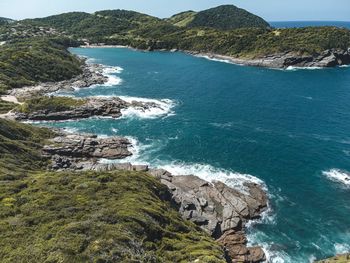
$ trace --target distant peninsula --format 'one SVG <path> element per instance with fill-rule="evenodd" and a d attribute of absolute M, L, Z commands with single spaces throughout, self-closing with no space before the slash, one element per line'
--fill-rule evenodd
<path fill-rule="evenodd" d="M 350 64 L 350 30 L 344 28 L 330 27 L 312 27 L 283 29 L 273 28 L 264 19 L 232 5 L 225 5 L 199 12 L 189 11 L 183 12 L 166 19 L 162 19 L 132 11 L 120 10 L 109 10 L 96 12 L 92 14 L 81 12 L 75 12 L 35 19 L 29 19 L 5 24 L 0 30 L 0 41 L 19 41 L 24 38 L 33 37 L 67 37 L 75 41 L 79 41 L 81 45 L 121 45 L 149 51 L 162 50 L 182 51 L 211 58 L 224 59 L 239 64 L 276 68 L 299 67 L 331 67 Z"/>

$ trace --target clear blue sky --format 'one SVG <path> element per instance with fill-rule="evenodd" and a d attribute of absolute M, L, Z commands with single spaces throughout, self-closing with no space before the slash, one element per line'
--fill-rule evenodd
<path fill-rule="evenodd" d="M 92 12 L 107 9 L 124 9 L 133 10 L 160 17 L 167 17 L 178 12 L 189 10 L 201 10 L 223 4 L 233 4 L 261 16 L 269 21 L 308 20 L 329 20 L 350 21 L 350 0 L 233 0 L 229 1 L 221 0 L 0 0 L 0 16 L 18 19 L 40 17 L 71 11 L 81 11 Z"/>

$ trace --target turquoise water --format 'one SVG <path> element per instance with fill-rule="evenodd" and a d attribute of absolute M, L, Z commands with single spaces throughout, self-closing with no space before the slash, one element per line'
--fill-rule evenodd
<path fill-rule="evenodd" d="M 122 135 L 132 137 L 135 143 L 133 162 L 149 163 L 164 167 L 176 173 L 195 173 L 206 179 L 219 179 L 239 188 L 238 180 L 261 180 L 268 190 L 271 198 L 270 210 L 262 220 L 248 229 L 250 243 L 263 245 L 271 262 L 308 262 L 313 259 L 330 256 L 336 253 L 350 251 L 350 187 L 341 178 L 341 171 L 332 169 L 350 170 L 350 68 L 341 68 L 317 70 L 277 70 L 240 66 L 194 57 L 180 53 L 153 52 L 148 53 L 124 49 L 78 49 L 72 49 L 73 53 L 89 57 L 91 61 L 121 68 L 108 68 L 111 82 L 107 85 L 78 90 L 70 94 L 79 97 L 102 95 L 149 98 L 163 101 L 164 112 L 128 112 L 123 119 L 93 119 L 74 122 L 63 122 L 50 125 L 103 135 Z"/>
<path fill-rule="evenodd" d="M 342 27 L 350 29 L 350 22 L 348 21 L 272 21 L 274 22 L 269 22 L 271 26 L 278 28 L 292 28 L 297 27 L 297 28 L 301 27 L 314 26 L 331 26 Z"/>

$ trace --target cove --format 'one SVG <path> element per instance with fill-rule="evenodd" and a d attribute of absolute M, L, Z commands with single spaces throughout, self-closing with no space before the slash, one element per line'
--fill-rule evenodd
<path fill-rule="evenodd" d="M 350 68 L 302 70 L 277 70 L 241 66 L 198 58 L 180 53 L 154 52 L 143 52 L 120 48 L 99 48 L 93 49 L 73 48 L 71 52 L 89 58 L 89 62 L 105 64 L 111 81 L 106 85 L 77 90 L 67 94 L 78 97 L 97 96 L 119 96 L 131 100 L 135 97 L 160 101 L 165 104 L 163 111 L 145 114 L 130 111 L 123 119 L 91 119 L 74 122 L 47 123 L 47 125 L 102 135 L 121 135 L 130 137 L 134 144 L 134 156 L 129 160 L 135 163 L 148 163 L 155 166 L 163 167 L 176 174 L 195 174 L 210 180 L 221 180 L 238 188 L 240 178 L 246 178 L 265 185 L 270 195 L 270 210 L 264 218 L 249 228 L 249 243 L 263 245 L 271 262 L 308 262 L 313 259 L 350 251 L 350 188 L 341 178 L 342 173 L 350 170 Z"/>

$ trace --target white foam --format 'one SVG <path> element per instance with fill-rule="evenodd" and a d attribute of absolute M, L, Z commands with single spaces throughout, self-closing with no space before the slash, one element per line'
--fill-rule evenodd
<path fill-rule="evenodd" d="M 334 245 L 335 253 L 336 254 L 342 254 L 349 253 L 350 251 L 350 244 L 348 244 L 344 243 L 344 244 L 337 243 Z"/>
<path fill-rule="evenodd" d="M 316 70 L 325 69 L 322 67 L 299 67 L 293 66 L 289 66 L 284 70 L 290 71 L 305 70 Z"/>
<path fill-rule="evenodd" d="M 214 57 L 211 57 L 207 55 L 196 55 L 196 57 L 202 58 L 212 61 L 225 63 L 230 64 L 239 65 L 243 65 L 239 63 L 234 63 L 234 62 L 228 59 L 223 59 L 222 57 L 222 59 Z"/>
<path fill-rule="evenodd" d="M 332 169 L 328 171 L 323 171 L 322 174 L 326 176 L 331 180 L 333 181 L 342 183 L 348 186 L 350 186 L 350 173 L 346 171 L 338 169 Z"/>
<path fill-rule="evenodd" d="M 164 169 L 168 171 L 174 175 L 195 175 L 209 182 L 216 181 L 221 181 L 229 186 L 237 189 L 244 192 L 246 188 L 243 183 L 253 183 L 258 184 L 262 186 L 267 190 L 265 185 L 263 181 L 251 175 L 247 174 L 243 174 L 230 170 L 226 170 L 219 168 L 217 168 L 207 164 L 191 163 L 177 162 L 173 162 L 169 164 L 160 164 L 156 166 Z"/>
<path fill-rule="evenodd" d="M 152 119 L 162 117 L 167 117 L 175 115 L 173 109 L 176 105 L 176 103 L 169 99 L 160 99 L 162 100 L 153 99 L 141 98 L 125 96 L 118 96 L 123 100 L 130 103 L 135 102 L 150 103 L 154 105 L 146 108 L 135 106 L 130 107 L 121 111 L 123 118 L 137 118 Z"/>
<path fill-rule="evenodd" d="M 248 239 L 248 246 L 253 246 L 257 245 L 261 246 L 265 253 L 266 257 L 266 262 L 271 263 L 294 263 L 299 261 L 293 261 L 290 256 L 284 251 L 279 249 L 273 248 L 273 244 L 265 242 L 260 241 L 263 240 L 268 240 L 268 238 L 266 234 L 262 232 L 254 232 L 256 231 L 249 233 L 247 237 Z"/>
<path fill-rule="evenodd" d="M 120 78 L 116 76 L 110 75 L 106 76 L 108 77 L 108 81 L 101 86 L 107 86 L 107 87 L 120 85 L 121 84 L 123 80 Z"/>
<path fill-rule="evenodd" d="M 102 73 L 104 76 L 108 77 L 108 81 L 101 86 L 116 86 L 121 84 L 122 83 L 122 79 L 119 77 L 115 75 L 118 74 L 122 73 L 123 69 L 123 68 L 116 66 L 104 66 Z"/>
<path fill-rule="evenodd" d="M 119 74 L 123 72 L 121 71 L 125 70 L 121 67 L 115 66 L 104 66 L 103 73 L 106 74 Z"/>

